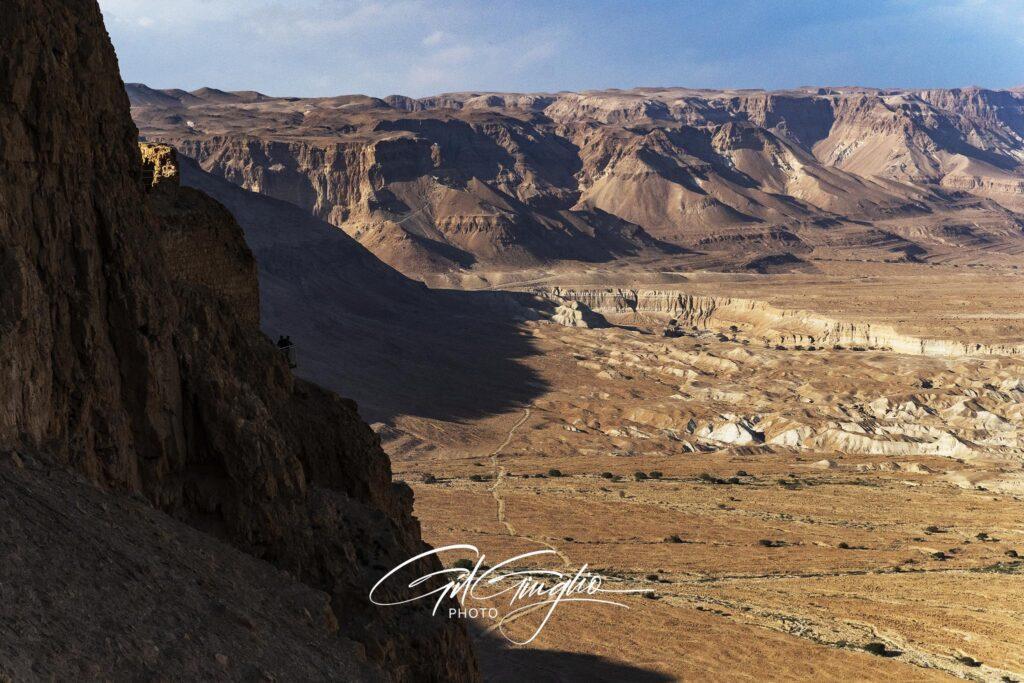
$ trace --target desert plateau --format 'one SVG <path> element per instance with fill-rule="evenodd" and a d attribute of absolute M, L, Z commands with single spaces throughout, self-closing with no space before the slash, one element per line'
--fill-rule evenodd
<path fill-rule="evenodd" d="M 431 95 L 302 95 L 131 82 L 124 31 L 173 30 L 178 17 L 128 20 L 130 2 L 12 0 L 0 46 L 0 683 L 41 680 L 418 681 L 1024 681 L 1024 88 L 840 86 L 467 89 Z M 297 5 L 289 11 L 312 37 L 340 29 Z M 498 588 L 535 578 L 545 584 L 512 599 Z M 445 47 L 449 28 L 425 36 L 413 52 Z M 382 9 L 352 6 L 350 21 Z"/>

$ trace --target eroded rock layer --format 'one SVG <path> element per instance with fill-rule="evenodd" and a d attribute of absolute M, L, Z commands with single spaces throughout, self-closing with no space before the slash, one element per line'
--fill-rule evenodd
<path fill-rule="evenodd" d="M 798 345 L 827 347 L 840 346 L 861 347 L 925 356 L 1024 355 L 1024 344 L 994 344 L 921 338 L 899 332 L 889 325 L 838 319 L 810 311 L 780 308 L 763 301 L 730 297 L 701 295 L 677 291 L 616 288 L 538 288 L 532 290 L 538 295 L 585 306 L 594 312 L 623 316 L 645 315 L 658 316 L 696 328 L 738 334 L 766 345 Z"/>
<path fill-rule="evenodd" d="M 417 100 L 401 97 L 274 98 L 251 93 L 160 91 L 136 83 L 128 86 L 135 118 L 146 137 L 171 143 L 211 172 L 245 188 L 293 203 L 344 229 L 387 262 L 410 274 L 480 267 L 507 269 L 566 259 L 598 263 L 625 256 L 662 256 L 679 248 L 709 254 L 731 266 L 806 268 L 804 261 L 836 248 L 879 260 L 918 260 L 964 248 L 1020 254 L 1024 180 L 1024 99 L 1020 92 L 965 89 L 935 91 L 807 88 L 784 92 L 645 89 L 548 94 L 459 93 Z"/>

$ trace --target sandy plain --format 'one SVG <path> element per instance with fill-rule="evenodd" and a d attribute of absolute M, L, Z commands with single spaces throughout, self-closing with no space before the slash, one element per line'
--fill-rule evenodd
<path fill-rule="evenodd" d="M 629 608 L 563 604 L 529 646 L 511 646 L 489 618 L 476 622 L 483 669 L 490 680 L 756 680 L 771 679 L 926 680 L 949 678 L 992 681 L 1024 680 L 1024 444 L 1019 433 L 1024 405 L 1024 357 L 1012 355 L 927 355 L 831 344 L 766 344 L 763 326 L 712 318 L 663 336 L 670 314 L 639 310 L 604 314 L 607 328 L 568 328 L 541 317 L 518 326 L 532 351 L 521 359 L 537 387 L 534 398 L 498 415 L 451 422 L 400 415 L 380 431 L 397 477 L 413 485 L 425 539 L 436 546 L 471 543 L 487 555 L 486 565 L 529 550 L 550 549 L 535 565 L 572 572 L 584 564 L 608 579 L 604 586 L 637 591 L 620 599 Z M 502 288 L 538 291 L 537 287 L 614 290 L 628 280 L 637 289 L 652 287 L 712 296 L 741 297 L 855 322 L 890 325 L 901 334 L 966 342 L 1014 344 L 1023 339 L 1024 280 L 1010 268 L 985 273 L 893 263 L 854 278 L 838 266 L 817 274 L 755 276 L 691 272 L 673 282 L 643 274 L 565 272 L 525 278 Z M 521 641 L 537 628 L 540 610 L 503 623 L 506 633 Z"/>

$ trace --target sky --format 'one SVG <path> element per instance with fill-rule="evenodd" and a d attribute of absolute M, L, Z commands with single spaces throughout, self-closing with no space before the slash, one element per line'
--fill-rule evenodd
<path fill-rule="evenodd" d="M 455 91 L 503 91 L 524 92 L 667 86 L 779 89 L 804 85 L 854 85 L 915 88 L 979 86 L 1001 88 L 1024 85 L 1024 0 L 170 0 L 98 0 L 118 54 L 124 80 L 160 88 L 256 90 L 275 96 L 324 96 L 346 94 L 422 96 Z"/>

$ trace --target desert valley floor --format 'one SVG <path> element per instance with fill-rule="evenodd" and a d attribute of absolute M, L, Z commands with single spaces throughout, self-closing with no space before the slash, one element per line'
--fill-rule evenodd
<path fill-rule="evenodd" d="M 183 182 L 226 205 L 243 229 L 259 268 L 262 328 L 272 338 L 285 333 L 298 344 L 299 374 L 355 401 L 391 456 L 393 473 L 412 487 L 424 538 L 432 545 L 475 544 L 491 565 L 519 553 L 546 549 L 547 568 L 569 572 L 585 564 L 623 591 L 627 608 L 590 604 L 563 605 L 529 646 L 511 646 L 532 634 L 545 612 L 478 620 L 473 627 L 484 678 L 499 680 L 1024 680 L 1024 170 L 1024 91 L 969 88 L 937 91 L 819 88 L 772 92 L 661 88 L 551 93 L 452 93 L 429 98 L 280 98 L 249 92 L 160 90 L 129 83 L 132 112 L 143 138 L 178 149 Z"/>
<path fill-rule="evenodd" d="M 630 609 L 589 605 L 561 609 L 528 649 L 511 648 L 493 632 L 493 621 L 478 624 L 483 668 L 492 680 L 573 680 L 759 679 L 769 672 L 773 678 L 1018 680 L 1024 670 L 1024 484 L 1019 429 L 1024 401 L 1024 347 L 1015 346 L 1024 316 L 1023 280 L 1011 269 L 966 274 L 953 269 L 891 264 L 855 278 L 839 267 L 824 275 L 737 275 L 691 273 L 670 284 L 624 286 L 623 273 L 552 273 L 520 289 L 585 301 L 609 326 L 584 328 L 531 319 L 518 325 L 531 350 L 518 361 L 528 367 L 535 395 L 519 407 L 485 417 L 449 421 L 405 416 L 377 425 L 398 477 L 413 486 L 426 540 L 434 545 L 473 543 L 493 561 L 531 550 L 550 548 L 552 568 L 588 565 L 619 587 L 644 591 L 624 599 Z M 891 339 L 846 343 L 814 337 L 815 315 L 912 338 L 951 341 L 955 349 L 896 352 Z M 714 312 L 670 309 L 679 292 L 718 302 Z M 533 633 L 538 613 L 503 625 L 517 639 Z M 1005 355 L 984 353 L 985 345 L 1001 345 Z M 663 332 L 669 318 L 678 320 L 672 337 Z"/>

